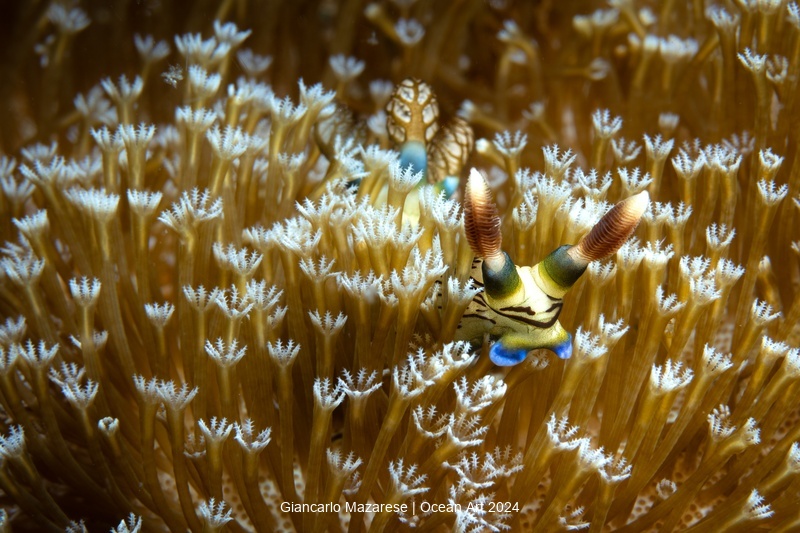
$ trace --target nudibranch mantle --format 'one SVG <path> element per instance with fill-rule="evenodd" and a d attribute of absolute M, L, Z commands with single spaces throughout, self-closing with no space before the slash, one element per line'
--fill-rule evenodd
<path fill-rule="evenodd" d="M 473 260 L 471 274 L 473 282 L 483 290 L 476 295 L 465 311 L 456 335 L 456 339 L 473 341 L 488 333 L 499 338 L 490 349 L 490 360 L 500 366 L 511 366 L 522 362 L 530 350 L 548 348 L 563 360 L 572 355 L 572 337 L 558 321 L 563 304 L 563 297 L 583 273 L 590 262 L 604 258 L 616 252 L 635 230 L 649 202 L 648 192 L 642 192 L 615 205 L 578 244 L 560 246 L 535 266 L 517 266 L 501 248 L 500 219 L 485 180 L 477 170 L 472 169 L 467 185 L 464 204 L 466 233 L 470 246 L 477 257 Z"/>
<path fill-rule="evenodd" d="M 572 337 L 562 326 L 558 320 L 563 304 L 562 296 L 565 292 L 552 288 L 553 283 L 546 281 L 540 273 L 541 264 L 531 267 L 515 267 L 521 282 L 513 294 L 501 299 L 492 298 L 487 292 L 482 291 L 476 295 L 465 311 L 457 333 L 459 339 L 481 339 L 485 333 L 501 337 L 502 341 L 493 343 L 490 353 L 491 361 L 500 366 L 512 366 L 524 360 L 530 350 L 538 348 L 549 348 L 561 358 L 570 358 L 572 350 Z M 481 259 L 474 259 L 471 275 L 473 282 L 480 287 L 484 287 Z"/>

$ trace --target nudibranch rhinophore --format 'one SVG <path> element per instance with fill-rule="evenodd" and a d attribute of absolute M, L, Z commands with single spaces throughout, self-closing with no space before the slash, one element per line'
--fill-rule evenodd
<path fill-rule="evenodd" d="M 592 229 L 578 244 L 560 246 L 535 266 L 516 266 L 506 252 L 502 250 L 500 219 L 485 178 L 473 167 L 467 183 L 464 202 L 465 228 L 468 241 L 475 255 L 471 273 L 473 281 L 484 290 L 477 294 L 464 313 L 457 335 L 460 340 L 481 339 L 486 332 L 499 338 L 490 348 L 490 359 L 498 366 L 512 366 L 524 360 L 528 352 L 535 349 L 547 348 L 564 360 L 572 355 L 572 337 L 558 321 L 563 304 L 563 297 L 583 273 L 590 262 L 602 259 L 615 253 L 635 230 L 649 202 L 649 194 L 643 191 L 618 203 L 604 215 Z"/>

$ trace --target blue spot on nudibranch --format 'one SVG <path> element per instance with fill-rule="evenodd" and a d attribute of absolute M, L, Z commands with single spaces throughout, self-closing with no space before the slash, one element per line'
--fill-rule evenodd
<path fill-rule="evenodd" d="M 502 341 L 498 341 L 491 345 L 489 356 L 492 362 L 498 366 L 513 366 L 522 362 L 526 357 L 529 350 L 525 348 L 515 349 L 509 349 L 503 346 Z M 572 354 L 572 336 L 569 332 L 566 340 L 550 348 L 560 359 L 569 359 Z"/>
<path fill-rule="evenodd" d="M 573 339 L 571 334 L 567 333 L 567 339 L 561 343 L 553 347 L 552 350 L 559 358 L 564 359 L 569 359 L 572 354 L 572 343 Z"/>
<path fill-rule="evenodd" d="M 495 365 L 502 366 L 513 366 L 523 361 L 527 355 L 528 349 L 507 349 L 503 346 L 501 340 L 493 344 L 490 349 L 490 359 Z"/>

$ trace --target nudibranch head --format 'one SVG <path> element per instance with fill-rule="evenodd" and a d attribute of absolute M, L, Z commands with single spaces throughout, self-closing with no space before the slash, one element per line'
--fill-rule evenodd
<path fill-rule="evenodd" d="M 635 230 L 649 202 L 647 191 L 618 202 L 575 246 L 568 245 L 560 246 L 534 267 L 517 267 L 502 249 L 502 236 L 499 216 L 486 180 L 477 170 L 472 169 L 467 184 L 464 202 L 465 231 L 469 244 L 475 255 L 482 259 L 480 274 L 473 268 L 473 275 L 484 288 L 484 292 L 477 295 L 466 317 L 483 325 L 483 331 L 500 337 L 490 348 L 490 360 L 500 366 L 511 366 L 523 361 L 529 351 L 542 348 L 551 349 L 559 358 L 568 359 L 572 352 L 572 337 L 558 321 L 564 296 L 584 272 L 590 262 L 604 258 L 616 252 Z M 463 328 L 464 332 L 481 332 L 480 325 L 469 325 Z"/>

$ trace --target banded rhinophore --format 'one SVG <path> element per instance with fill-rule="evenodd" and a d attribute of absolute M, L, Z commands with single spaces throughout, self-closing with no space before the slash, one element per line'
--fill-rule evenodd
<path fill-rule="evenodd" d="M 635 230 L 649 202 L 649 195 L 645 190 L 618 203 L 603 216 L 587 235 L 575 245 L 565 245 L 556 249 L 535 266 L 516 266 L 502 247 L 500 219 L 485 179 L 476 169 L 472 169 L 467 183 L 464 204 L 465 228 L 468 241 L 475 255 L 471 274 L 474 282 L 484 290 L 477 294 L 465 312 L 457 333 L 457 339 L 474 341 L 482 338 L 485 333 L 498 337 L 489 350 L 491 361 L 500 366 L 511 366 L 522 362 L 530 350 L 545 348 L 551 350 L 563 360 L 572 355 L 572 337 L 558 321 L 563 304 L 563 297 L 583 273 L 590 262 L 602 259 L 616 252 Z"/>

